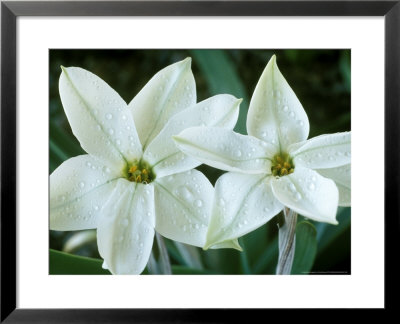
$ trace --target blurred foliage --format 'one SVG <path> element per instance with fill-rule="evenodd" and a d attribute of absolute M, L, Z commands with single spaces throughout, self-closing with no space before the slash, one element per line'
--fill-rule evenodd
<path fill-rule="evenodd" d="M 310 138 L 322 134 L 351 130 L 350 96 L 351 88 L 350 50 L 194 50 L 49 50 L 49 112 L 50 116 L 49 165 L 49 173 L 53 172 L 61 163 L 71 157 L 85 153 L 72 133 L 61 104 L 58 89 L 58 81 L 61 71 L 60 66 L 78 66 L 95 73 L 117 91 L 125 101 L 129 102 L 156 72 L 169 65 L 190 56 L 193 58 L 192 67 L 196 82 L 198 102 L 220 93 L 229 93 L 243 99 L 238 122 L 235 128 L 237 132 L 246 134 L 246 120 L 248 105 L 257 82 L 268 61 L 273 54 L 277 54 L 277 62 L 280 69 L 302 103 L 310 121 Z M 272 221 L 239 239 L 244 252 L 229 249 L 211 250 L 204 251 L 165 239 L 172 263 L 173 274 L 274 274 L 278 255 L 277 223 L 279 217 L 274 217 Z M 339 208 L 337 218 L 339 222 L 337 226 L 314 222 L 304 222 L 300 215 L 297 230 L 296 253 L 306 255 L 307 259 L 294 261 L 293 273 L 350 273 L 350 208 Z M 83 235 L 79 232 L 64 232 L 50 231 L 50 274 L 103 274 L 109 272 L 102 269 L 94 235 Z M 214 183 L 223 172 L 203 165 L 198 168 Z M 79 242 L 75 235 L 88 238 L 81 244 L 75 244 L 71 249 L 71 242 Z M 59 252 L 67 250 L 75 255 Z M 299 237 L 306 237 L 300 244 Z"/>

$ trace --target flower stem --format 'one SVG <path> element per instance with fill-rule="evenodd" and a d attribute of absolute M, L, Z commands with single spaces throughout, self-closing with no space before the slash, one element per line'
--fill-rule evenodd
<path fill-rule="evenodd" d="M 168 252 L 163 239 L 161 235 L 160 234 L 156 232 L 156 237 L 159 253 L 159 263 L 160 269 L 162 274 L 172 274 L 171 266 L 169 257 Z"/>
<path fill-rule="evenodd" d="M 284 210 L 284 215 L 285 221 L 284 225 L 279 228 L 279 257 L 276 272 L 277 275 L 290 275 L 295 252 L 295 244 L 297 216 L 297 213 L 290 209 L 285 207 Z"/>

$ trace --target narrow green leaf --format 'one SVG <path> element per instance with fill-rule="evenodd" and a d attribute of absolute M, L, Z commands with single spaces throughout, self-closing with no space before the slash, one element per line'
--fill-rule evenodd
<path fill-rule="evenodd" d="M 318 254 L 322 253 L 325 249 L 331 245 L 340 235 L 349 229 L 351 221 L 351 208 L 347 207 L 339 207 L 337 214 L 338 225 L 333 225 L 319 222 L 315 224 L 317 232 L 318 248 Z"/>
<path fill-rule="evenodd" d="M 339 208 L 337 215 L 338 225 L 333 225 L 321 223 L 316 224 L 318 245 L 318 251 L 313 270 L 323 272 L 334 270 L 336 274 L 340 272 L 347 273 L 350 271 L 349 267 L 351 248 L 351 208 Z"/>
<path fill-rule="evenodd" d="M 85 274 L 100 275 L 107 275 L 111 273 L 107 270 L 103 269 L 102 266 L 103 261 L 98 259 L 91 258 L 74 255 L 50 249 L 49 273 L 53 275 L 63 275 L 72 274 L 81 275 Z"/>
<path fill-rule="evenodd" d="M 51 173 L 55 168 L 53 169 L 54 166 L 59 166 L 63 162 L 69 158 L 75 156 L 85 154 L 85 152 L 79 145 L 78 141 L 74 137 L 69 135 L 59 127 L 52 121 L 50 119 L 50 138 L 49 142 L 50 148 L 50 169 Z"/>
<path fill-rule="evenodd" d="M 199 251 L 197 247 L 189 245 L 175 241 L 173 241 L 183 260 L 186 265 L 192 268 L 199 269 L 204 269 Z"/>
<path fill-rule="evenodd" d="M 239 98 L 243 98 L 243 101 L 240 107 L 240 110 L 238 122 L 234 130 L 242 134 L 246 134 L 246 114 L 249 103 L 248 96 L 234 65 L 226 51 L 220 50 L 191 50 L 191 54 L 194 58 L 195 65 L 197 64 L 208 84 L 210 95 L 222 94 L 223 93 L 231 94 Z"/>
<path fill-rule="evenodd" d="M 253 268 L 253 273 L 258 274 L 274 274 L 279 255 L 278 244 L 278 238 L 277 238 L 269 244 L 265 249 L 264 253 L 263 254 L 259 259 Z"/>
<path fill-rule="evenodd" d="M 244 238 L 239 238 L 239 243 L 240 245 L 243 249 L 244 250 L 240 252 L 240 257 L 242 270 L 244 274 L 250 274 L 252 273 L 249 262 L 247 252 L 245 243 L 243 239 Z"/>
<path fill-rule="evenodd" d="M 296 243 L 295 254 L 291 274 L 308 274 L 312 268 L 315 258 L 317 251 L 317 232 L 313 224 L 307 221 L 301 221 L 296 227 Z"/>
<path fill-rule="evenodd" d="M 173 265 L 172 268 L 172 273 L 178 275 L 182 275 L 199 274 L 203 275 L 210 274 L 215 274 L 217 273 L 209 270 L 204 270 L 191 268 L 183 266 L 175 265 Z"/>

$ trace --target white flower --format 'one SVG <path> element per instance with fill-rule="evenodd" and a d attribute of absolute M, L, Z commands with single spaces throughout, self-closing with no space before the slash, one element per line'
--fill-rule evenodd
<path fill-rule="evenodd" d="M 219 95 L 196 104 L 195 82 L 190 68 L 191 62 L 189 58 L 169 66 L 157 73 L 128 105 L 112 88 L 94 74 L 77 67 L 63 68 L 59 84 L 61 100 L 73 132 L 88 154 L 69 159 L 52 173 L 50 179 L 50 229 L 64 231 L 97 228 L 97 238 L 99 251 L 107 266 L 113 274 L 137 274 L 142 272 L 148 261 L 151 252 L 155 230 L 167 238 L 197 246 L 204 246 L 211 210 L 214 189 L 206 177 L 200 172 L 192 169 L 201 163 L 179 151 L 171 137 L 187 127 L 203 125 L 232 129 L 236 123 L 240 101 L 229 95 Z"/>
<path fill-rule="evenodd" d="M 350 206 L 350 132 L 319 136 L 308 140 L 309 128 L 308 118 L 300 102 L 277 67 L 274 55 L 267 65 L 256 87 L 251 101 L 247 118 L 247 126 L 248 136 L 241 135 L 229 130 L 210 127 L 196 127 L 187 129 L 174 138 L 181 150 L 206 164 L 229 172 L 220 177 L 216 184 L 213 210 L 205 248 L 233 240 L 263 225 L 286 206 L 306 217 L 318 221 L 336 224 L 336 213 L 338 205 Z"/>

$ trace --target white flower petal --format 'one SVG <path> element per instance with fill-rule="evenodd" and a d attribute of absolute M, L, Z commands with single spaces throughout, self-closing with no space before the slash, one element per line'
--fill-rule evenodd
<path fill-rule="evenodd" d="M 275 54 L 268 63 L 259 80 L 252 97 L 247 118 L 247 128 L 248 134 L 256 137 L 276 146 L 281 151 L 285 151 L 290 144 L 302 141 L 308 138 L 309 130 L 309 123 L 308 118 L 300 102 L 291 88 L 281 73 L 276 63 Z"/>
<path fill-rule="evenodd" d="M 155 139 L 150 143 L 145 152 L 143 158 L 153 166 L 153 171 L 160 177 L 189 170 L 198 166 L 200 163 L 196 160 L 186 155 L 179 150 L 172 138 L 173 135 L 176 135 L 186 128 L 200 125 L 220 127 L 232 130 L 237 121 L 239 110 L 239 106 L 241 101 L 230 95 L 217 95 L 201 102 L 173 116 Z"/>
<path fill-rule="evenodd" d="M 344 207 L 351 207 L 351 189 L 348 189 L 350 188 L 344 186 L 337 183 L 336 183 L 339 193 L 339 206 Z"/>
<path fill-rule="evenodd" d="M 191 58 L 186 59 L 166 67 L 153 76 L 153 77 L 135 97 L 129 104 L 141 142 L 144 149 L 155 138 L 164 126 L 171 116 L 196 103 L 196 91 L 194 78 L 191 69 Z"/>
<path fill-rule="evenodd" d="M 231 248 L 235 249 L 239 251 L 243 251 L 243 250 L 240 245 L 237 238 L 232 240 L 226 241 L 221 243 L 217 243 L 217 244 L 211 246 L 210 249 L 218 249 Z"/>
<path fill-rule="evenodd" d="M 140 274 L 144 269 L 149 259 L 153 243 L 155 219 L 154 212 L 154 194 L 153 185 L 145 185 L 130 182 L 124 179 L 120 179 L 112 195 L 102 210 L 97 231 L 97 238 L 99 253 L 105 261 L 108 268 L 113 274 Z"/>
<path fill-rule="evenodd" d="M 339 206 L 351 206 L 351 164 L 346 164 L 346 165 L 339 167 L 327 169 L 319 169 L 315 170 L 323 176 L 330 179 L 334 180 L 338 188 L 339 192 Z"/>
<path fill-rule="evenodd" d="M 162 235 L 170 239 L 192 245 L 203 247 L 204 245 L 211 212 L 211 206 L 214 192 L 214 188 L 207 178 L 200 172 L 196 170 L 192 170 L 182 173 L 176 174 L 158 179 L 154 182 L 155 190 L 156 226 L 156 231 Z"/>
<path fill-rule="evenodd" d="M 318 136 L 308 140 L 302 145 L 300 146 L 296 144 L 290 147 L 289 148 L 288 152 L 293 159 L 294 164 L 297 166 L 302 166 L 313 169 L 333 168 L 351 163 L 351 132 L 343 132 L 341 133 L 330 134 Z"/>
<path fill-rule="evenodd" d="M 305 168 L 299 166 L 295 168 L 294 173 L 278 178 L 273 178 L 272 182 L 272 189 L 275 196 L 282 204 L 292 209 L 298 213 L 304 216 L 314 220 L 333 224 L 337 224 L 336 218 L 336 214 L 338 203 L 338 190 L 335 184 L 332 180 L 323 177 L 313 170 Z"/>
<path fill-rule="evenodd" d="M 193 127 L 185 130 L 178 135 L 173 137 L 176 142 L 178 147 L 185 153 L 200 161 L 213 167 L 228 171 L 234 171 L 251 174 L 264 173 L 271 173 L 271 160 L 275 154 L 275 148 L 271 145 L 259 140 L 255 137 L 242 135 L 229 130 L 216 127 Z"/>
<path fill-rule="evenodd" d="M 139 158 L 142 154 L 142 150 L 132 117 L 124 101 L 110 86 L 97 76 L 83 69 L 74 67 L 64 68 L 59 81 L 59 87 L 60 95 L 64 109 L 73 132 L 79 141 L 83 149 L 90 154 L 109 162 L 122 168 L 127 161 Z"/>
<path fill-rule="evenodd" d="M 263 225 L 283 209 L 283 205 L 273 196 L 270 182 L 271 176 L 265 174 L 251 175 L 236 173 L 227 173 L 220 177 L 216 184 L 214 201 L 212 215 L 207 236 L 207 242 L 205 248 L 237 238 L 250 232 Z"/>
<path fill-rule="evenodd" d="M 117 170 L 111 169 L 99 160 L 87 155 L 81 155 L 70 159 L 61 164 L 50 176 L 50 229 L 66 231 L 96 228 L 98 219 L 98 215 L 103 205 L 108 198 L 116 184 L 116 180 L 121 177 L 121 173 Z"/>

